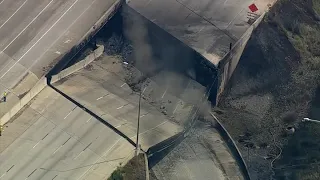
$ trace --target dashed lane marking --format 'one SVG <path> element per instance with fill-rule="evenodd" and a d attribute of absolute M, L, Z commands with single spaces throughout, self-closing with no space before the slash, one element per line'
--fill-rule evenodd
<path fill-rule="evenodd" d="M 63 118 L 65 119 L 78 107 L 76 106 Z"/>
<path fill-rule="evenodd" d="M 164 97 L 168 89 L 167 87 L 161 98 L 165 98 Z"/>

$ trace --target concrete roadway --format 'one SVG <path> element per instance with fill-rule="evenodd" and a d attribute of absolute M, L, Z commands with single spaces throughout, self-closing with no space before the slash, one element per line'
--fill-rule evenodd
<path fill-rule="evenodd" d="M 86 33 L 92 30 L 95 23 L 101 18 L 104 13 L 112 7 L 118 0 L 2 0 L 0 6 L 0 98 L 4 91 L 9 91 L 8 98 L 11 101 L 4 106 L 0 104 L 1 108 L 0 116 L 13 106 L 27 91 L 29 91 L 51 66 L 55 64 L 63 55 L 81 40 Z"/>
<path fill-rule="evenodd" d="M 121 162 L 126 162 L 134 151 L 134 147 L 121 137 L 66 99 L 49 88 L 45 88 L 32 102 L 30 106 L 25 109 L 8 123 L 3 134 L 0 138 L 0 178 L 6 180 L 25 179 L 32 180 L 53 179 L 98 180 L 106 179 Z M 130 89 L 116 73 L 122 65 L 118 63 L 114 64 L 112 60 L 107 57 L 90 65 L 84 69 L 58 82 L 55 86 L 69 95 L 94 112 L 135 141 L 138 106 L 138 94 L 132 93 Z M 151 146 L 164 140 L 179 132 L 183 129 L 146 101 L 142 99 L 140 133 L 140 144 L 145 151 Z M 174 109 L 167 107 L 168 111 L 182 118 L 181 114 L 187 115 L 191 107 L 187 106 Z M 164 99 L 168 98 L 172 100 L 173 105 L 177 104 L 178 99 L 169 98 L 169 93 L 164 94 L 164 89 L 159 89 L 158 98 Z M 150 91 L 153 86 L 148 86 L 145 92 Z M 122 78 L 124 73 L 118 73 Z"/>
<path fill-rule="evenodd" d="M 113 64 L 111 59 L 107 58 L 97 62 L 90 63 L 90 69 L 81 70 L 69 77 L 53 85 L 101 117 L 115 127 L 119 126 L 119 130 L 135 141 L 137 126 L 138 106 L 139 96 L 137 93 L 133 93 L 129 86 L 120 78 L 124 73 L 117 75 L 115 73 L 121 66 L 121 64 Z M 140 125 L 140 142 L 142 149 L 146 151 L 150 147 L 182 131 L 181 127 L 170 119 L 170 116 L 167 116 L 154 106 L 144 99 L 142 99 L 141 102 Z M 186 109 L 179 108 L 175 113 L 176 115 L 180 111 L 184 112 L 186 117 L 191 109 L 190 105 Z M 163 95 L 164 90 L 157 88 L 153 88 L 153 91 L 158 90 L 158 99 Z M 166 107 L 167 114 L 172 114 L 173 108 Z M 172 104 L 173 106 L 180 100 L 171 98 Z M 144 95 L 152 89 L 149 87 L 144 90 Z M 165 102 L 169 99 L 165 98 Z M 169 93 L 164 95 L 169 96 Z"/>
<path fill-rule="evenodd" d="M 224 140 L 218 132 L 212 125 L 211 123 L 198 121 L 185 139 L 171 151 L 158 163 L 151 169 L 158 180 L 165 180 L 169 179 L 176 180 L 180 179 L 187 180 L 244 180 L 244 178 L 237 163 Z"/>
<path fill-rule="evenodd" d="M 20 179 L 37 180 L 53 180 L 71 179 L 78 180 L 82 179 L 93 180 L 99 180 L 106 179 L 119 164 L 127 160 L 134 151 L 134 147 L 117 134 L 82 110 L 78 108 L 73 104 L 50 88 L 45 88 L 35 99 L 32 104 L 28 107 L 19 115 L 9 123 L 3 134 L 0 138 L 1 145 L 0 164 L 0 180 L 16 180 Z M 121 128 L 119 124 L 116 128 Z"/>
<path fill-rule="evenodd" d="M 46 66 L 56 58 L 59 54 L 63 54 L 66 50 L 79 41 L 79 39 L 94 25 L 104 12 L 108 10 L 115 0 L 110 0 L 106 1 L 102 0 L 31 0 L 4 0 L 0 5 L 0 47 L 1 53 L 7 56 L 16 63 L 33 72 L 38 76 L 41 76 L 41 72 L 35 67 L 35 64 L 42 64 L 41 68 Z M 10 59 L 3 59 L 0 65 L 1 69 L 1 78 L 13 66 L 9 63 Z M 49 51 L 54 51 L 53 53 L 58 54 L 54 57 L 49 55 Z"/>

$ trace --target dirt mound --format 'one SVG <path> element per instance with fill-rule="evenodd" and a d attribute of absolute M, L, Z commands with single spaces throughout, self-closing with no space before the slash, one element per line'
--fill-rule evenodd
<path fill-rule="evenodd" d="M 316 160 L 320 160 L 320 153 L 316 153 L 315 149 L 319 150 L 315 137 L 319 138 L 320 124 L 311 126 L 302 124 L 301 119 L 305 117 L 320 119 L 317 113 L 310 114 L 311 109 L 315 107 L 315 92 L 320 83 L 320 20 L 319 16 L 320 8 L 320 0 L 279 0 L 267 14 L 263 21 L 255 31 L 250 39 L 229 85 L 218 105 L 219 111 L 219 116 L 235 139 L 239 140 L 239 146 L 245 159 L 249 165 L 249 171 L 254 179 L 268 179 L 272 177 L 278 179 L 300 179 L 305 173 L 315 172 L 320 166 L 312 164 Z M 288 135 L 287 127 L 292 127 L 297 131 L 292 135 Z M 319 179 L 319 174 L 314 174 L 315 179 Z M 303 164 L 307 164 L 309 168 L 307 168 Z"/>

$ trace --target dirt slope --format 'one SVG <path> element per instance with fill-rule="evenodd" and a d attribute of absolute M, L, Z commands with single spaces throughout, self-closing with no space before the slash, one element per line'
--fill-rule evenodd
<path fill-rule="evenodd" d="M 316 95 L 316 90 L 320 88 L 320 0 L 280 0 L 266 16 L 249 41 L 244 53 L 228 87 L 215 110 L 219 117 L 236 140 L 248 164 L 252 179 L 270 179 L 270 177 L 277 179 L 320 179 L 320 165 L 314 164 L 320 161 L 320 124 L 311 124 L 301 123 L 301 118 L 306 117 L 320 119 L 319 99 Z M 296 132 L 292 135 L 288 135 L 285 129 L 289 127 L 294 127 Z"/>

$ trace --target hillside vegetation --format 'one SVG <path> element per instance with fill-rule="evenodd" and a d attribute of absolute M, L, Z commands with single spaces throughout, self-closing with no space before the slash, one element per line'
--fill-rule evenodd
<path fill-rule="evenodd" d="M 264 20 L 254 32 L 248 43 L 244 53 L 228 87 L 215 110 L 217 114 L 237 141 L 248 166 L 252 179 L 264 179 L 313 180 L 320 179 L 320 124 L 312 123 L 302 123 L 301 120 L 306 117 L 320 120 L 320 0 L 279 0 L 267 14 Z M 292 127 L 296 130 L 294 134 L 289 134 L 287 129 Z"/>

